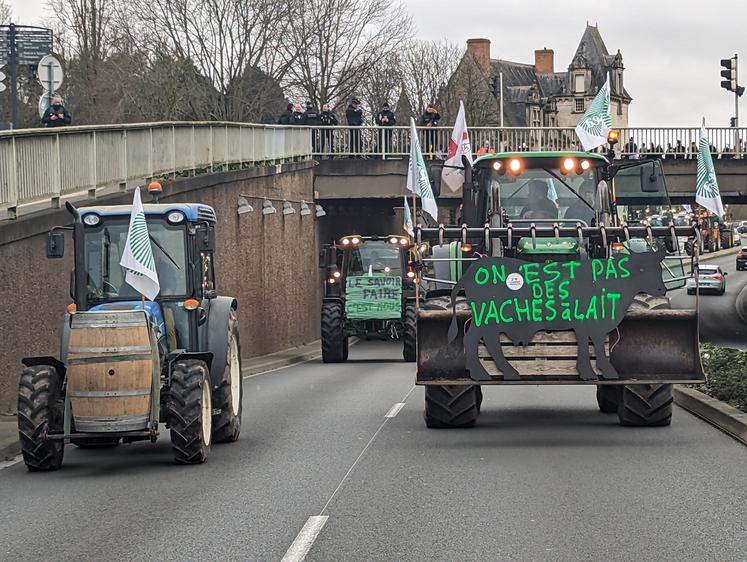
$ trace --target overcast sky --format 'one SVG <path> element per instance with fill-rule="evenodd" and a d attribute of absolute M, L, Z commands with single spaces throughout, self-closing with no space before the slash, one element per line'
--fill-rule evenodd
<path fill-rule="evenodd" d="M 730 117 L 734 114 L 734 95 L 720 88 L 719 60 L 740 53 L 741 85 L 747 84 L 747 3 L 742 0 L 711 0 L 707 2 L 688 0 L 518 0 L 402 0 L 416 23 L 418 36 L 427 39 L 447 39 L 465 46 L 469 37 L 483 37 L 491 40 L 491 57 L 531 63 L 536 49 L 545 47 L 555 49 L 555 70 L 566 69 L 588 22 L 598 27 L 610 53 L 621 50 L 625 67 L 625 86 L 633 98 L 630 108 L 630 126 L 697 126 L 704 115 L 709 126 L 728 126 Z M 17 23 L 37 24 L 47 9 L 45 0 L 10 0 Z M 741 98 L 742 127 L 747 123 L 746 95 Z"/>

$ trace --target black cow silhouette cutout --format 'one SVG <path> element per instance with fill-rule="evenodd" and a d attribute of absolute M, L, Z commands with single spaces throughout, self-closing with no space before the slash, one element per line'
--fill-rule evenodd
<path fill-rule="evenodd" d="M 516 345 L 527 346 L 538 331 L 574 330 L 578 348 L 576 367 L 581 380 L 592 380 L 597 378 L 589 353 L 589 341 L 593 343 L 597 365 L 605 379 L 618 379 L 618 374 L 606 353 L 604 345 L 607 334 L 617 328 L 638 292 L 662 297 L 667 291 L 662 278 L 661 263 L 667 251 L 656 251 L 616 255 L 612 258 L 540 263 L 526 262 L 511 258 L 487 257 L 474 261 L 450 293 L 453 315 L 448 334 L 450 343 L 456 338 L 458 327 L 455 310 L 457 295 L 463 291 L 473 314 L 464 336 L 465 365 L 474 381 L 493 380 L 478 359 L 478 343 L 482 340 L 505 380 L 520 380 L 520 375 L 503 354 L 499 336 L 502 332 Z"/>

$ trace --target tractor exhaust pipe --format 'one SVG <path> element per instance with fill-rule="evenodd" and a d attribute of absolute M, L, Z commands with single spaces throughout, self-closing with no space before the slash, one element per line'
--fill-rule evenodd
<path fill-rule="evenodd" d="M 85 311 L 88 309 L 87 302 L 87 273 L 85 264 L 84 241 L 84 229 L 79 210 L 70 202 L 66 200 L 65 205 L 68 212 L 72 215 L 74 220 L 73 227 L 74 277 L 74 300 L 78 311 Z"/>

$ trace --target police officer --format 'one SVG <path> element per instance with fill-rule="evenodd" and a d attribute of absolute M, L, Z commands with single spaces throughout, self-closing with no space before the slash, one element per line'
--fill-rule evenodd
<path fill-rule="evenodd" d="M 312 153 L 317 154 L 319 151 L 320 146 L 319 137 L 319 130 L 315 128 L 320 124 L 320 115 L 311 101 L 306 101 L 306 109 L 303 114 L 304 118 L 304 124 L 311 128 Z"/>
<path fill-rule="evenodd" d="M 389 152 L 391 148 L 392 134 L 391 126 L 396 125 L 396 119 L 394 114 L 390 109 L 389 105 L 385 102 L 375 117 L 375 121 L 376 125 L 386 128 L 381 131 L 382 149 L 382 153 L 385 154 Z"/>
<path fill-rule="evenodd" d="M 330 129 L 322 129 L 320 132 L 321 152 L 334 153 L 334 131 Z M 325 127 L 334 126 L 338 126 L 338 120 L 334 113 L 331 112 L 329 104 L 325 103 L 322 107 L 322 111 L 319 115 L 319 124 Z"/>
<path fill-rule="evenodd" d="M 362 147 L 361 142 L 361 133 L 357 128 L 362 126 L 363 122 L 363 111 L 361 103 L 359 99 L 354 96 L 351 100 L 349 105 L 346 110 L 346 118 L 348 126 L 351 127 L 349 134 L 349 150 L 352 154 L 352 156 L 360 156 Z"/>

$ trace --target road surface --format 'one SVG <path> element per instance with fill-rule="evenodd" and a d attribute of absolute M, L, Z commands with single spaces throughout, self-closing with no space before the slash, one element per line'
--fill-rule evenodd
<path fill-rule="evenodd" d="M 366 341 L 351 348 L 349 363 L 328 366 L 316 361 L 245 379 L 244 431 L 236 444 L 215 446 L 207 464 L 189 467 L 173 466 L 168 441 L 162 437 L 156 445 L 140 443 L 105 451 L 83 451 L 69 445 L 62 471 L 30 475 L 21 463 L 0 470 L 0 520 L 2 529 L 1 560 L 281 560 L 287 552 L 292 561 L 309 546 L 307 560 L 326 561 L 380 560 L 744 560 L 747 556 L 747 448 L 680 409 L 675 409 L 672 427 L 639 429 L 618 427 L 616 417 L 597 412 L 593 387 L 517 387 L 487 388 L 478 427 L 468 430 L 427 430 L 422 421 L 423 388 L 413 386 L 413 365 L 402 363 L 400 345 Z"/>
<path fill-rule="evenodd" d="M 724 271 L 728 273 L 726 280 L 727 291 L 722 296 L 708 294 L 700 295 L 700 342 L 709 342 L 738 349 L 747 350 L 747 326 L 737 313 L 736 304 L 737 297 L 747 284 L 747 271 L 735 271 L 736 253 L 709 260 L 702 263 L 712 265 L 720 265 Z M 695 296 L 688 296 L 685 289 L 668 292 L 673 308 L 695 308 Z"/>

